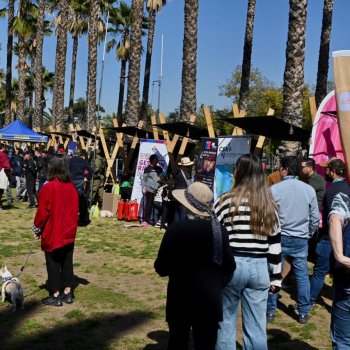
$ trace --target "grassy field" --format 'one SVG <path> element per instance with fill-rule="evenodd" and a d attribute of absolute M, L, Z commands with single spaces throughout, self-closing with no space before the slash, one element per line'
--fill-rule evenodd
<path fill-rule="evenodd" d="M 36 242 L 28 263 L 21 276 L 21 280 L 25 294 L 25 309 L 13 313 L 9 304 L 0 304 L 0 350 L 15 349 L 45 350 L 76 349 L 160 350 L 166 348 L 168 334 L 167 325 L 164 320 L 167 279 L 158 277 L 154 271 L 153 265 L 163 233 L 154 228 L 124 228 L 122 223 L 114 219 L 95 219 L 87 228 L 79 228 L 77 237 L 74 260 L 75 273 L 77 280 L 74 304 L 58 308 L 42 306 L 41 299 L 47 295 L 45 288 L 46 272 L 44 256 L 40 249 L 39 242 Z M 289 306 L 293 301 L 288 293 L 282 291 L 276 321 L 268 326 L 269 349 L 291 349 L 295 350 L 330 349 L 329 332 L 331 296 L 330 287 L 326 287 L 320 302 L 312 309 L 310 322 L 306 325 L 297 324 L 296 316 Z M 16 204 L 0 213 L 0 266 L 6 264 L 13 274 L 17 275 L 30 249 L 32 242 L 31 228 L 35 210 L 27 209 L 25 204 Z M 242 344 L 240 327 L 238 339 L 238 350 Z"/>

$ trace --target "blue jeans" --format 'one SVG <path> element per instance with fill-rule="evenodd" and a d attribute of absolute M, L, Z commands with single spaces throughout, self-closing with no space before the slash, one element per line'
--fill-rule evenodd
<path fill-rule="evenodd" d="M 219 325 L 218 336 L 216 346 L 216 350 L 232 350 L 236 349 L 236 327 L 238 308 L 240 301 L 241 303 L 243 324 L 243 341 L 245 350 L 267 350 L 266 321 L 266 306 L 270 281 L 268 270 L 267 259 L 258 257 L 248 256 L 243 256 L 234 254 L 236 263 L 236 269 L 231 280 L 226 286 L 223 291 L 223 320 Z"/>
<path fill-rule="evenodd" d="M 324 282 L 325 277 L 329 271 L 331 254 L 332 254 L 332 248 L 330 240 L 325 239 L 321 239 L 316 246 L 316 261 L 313 270 L 313 274 L 310 283 L 310 304 L 314 304 L 316 301 L 322 289 Z"/>
<path fill-rule="evenodd" d="M 286 256 L 290 257 L 290 261 L 294 269 L 297 287 L 297 294 L 298 310 L 300 315 L 304 315 L 308 314 L 310 307 L 310 284 L 308 274 L 307 258 L 308 254 L 308 240 L 302 238 L 292 237 L 281 235 L 281 247 L 282 251 L 281 255 L 283 264 Z M 267 311 L 268 315 L 274 315 L 277 305 L 278 294 L 269 294 L 268 300 Z"/>
<path fill-rule="evenodd" d="M 331 324 L 331 337 L 333 348 L 333 350 L 350 350 L 350 295 L 345 295 L 341 292 L 339 284 L 334 279 L 334 298 L 332 307 Z"/>

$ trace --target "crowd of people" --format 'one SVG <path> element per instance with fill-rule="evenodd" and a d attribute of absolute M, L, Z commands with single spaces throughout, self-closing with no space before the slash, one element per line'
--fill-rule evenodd
<path fill-rule="evenodd" d="M 76 149 L 68 156 L 62 146 L 58 146 L 56 151 L 37 148 L 24 150 L 21 148 L 14 149 L 12 145 L 6 146 L 0 142 L 0 211 L 3 210 L 2 200 L 3 194 L 6 194 L 6 199 L 8 203 L 17 202 L 28 202 L 29 209 L 38 207 L 38 194 L 48 180 L 48 166 L 51 159 L 57 157 L 68 157 L 70 175 L 78 191 L 81 215 L 80 220 L 82 225 L 88 223 L 88 204 L 90 203 L 102 206 L 104 184 L 105 184 L 106 161 L 102 156 L 98 148 L 94 158 L 91 153 L 89 160 L 86 151 Z"/>
<path fill-rule="evenodd" d="M 239 305 L 242 310 L 244 349 L 267 349 L 266 323 L 275 321 L 278 293 L 290 283 L 289 275 L 294 275 L 297 303 L 293 306 L 299 323 L 308 324 L 311 310 L 321 293 L 325 277 L 329 272 L 333 275 L 334 295 L 331 322 L 331 340 L 335 350 L 350 349 L 350 187 L 346 178 L 346 168 L 342 159 L 334 158 L 318 165 L 324 168 L 324 177 L 317 174 L 315 162 L 312 158 L 300 159 L 293 156 L 281 158 L 279 170 L 267 177 L 259 157 L 248 153 L 236 161 L 233 189 L 214 200 L 214 194 L 208 186 L 195 180 L 192 169 L 194 162 L 188 157 L 181 158 L 177 171 L 165 173 L 159 165 L 157 155 L 151 155 L 141 182 L 143 197 L 143 226 L 158 226 L 165 231 L 154 266 L 159 275 L 169 277 L 166 311 L 166 319 L 169 325 L 169 349 L 187 349 L 191 328 L 196 349 L 236 349 L 236 327 Z M 16 188 L 15 200 L 20 200 L 24 186 L 29 200 L 29 208 L 37 207 L 33 229 L 35 238 L 40 239 L 47 265 L 49 296 L 43 300 L 43 304 L 57 306 L 73 303 L 73 262 L 74 241 L 78 225 L 87 225 L 89 221 L 87 195 L 90 179 L 94 177 L 92 201 L 99 204 L 102 198 L 105 175 L 105 161 L 98 151 L 92 165 L 84 153 L 76 149 L 70 157 L 61 152 L 51 155 L 39 149 L 33 151 L 11 150 L 0 144 L 0 198 L 9 185 Z M 132 177 L 125 173 L 120 182 L 121 199 L 129 200 L 131 195 Z M 313 273 L 309 278 L 308 260 L 314 262 Z"/>
<path fill-rule="evenodd" d="M 331 319 L 331 340 L 335 350 L 350 349 L 350 224 L 350 187 L 345 177 L 346 169 L 342 159 L 333 158 L 319 165 L 325 168 L 325 179 L 317 173 L 314 160 L 309 158 L 305 159 L 290 156 L 281 159 L 279 170 L 267 180 L 259 158 L 250 154 L 239 158 L 236 164 L 233 189 L 222 195 L 212 204 L 213 194 L 206 185 L 194 182 L 181 190 L 173 190 L 173 196 L 183 208 L 185 219 L 169 226 L 163 238 L 154 267 L 160 276 L 169 276 L 166 316 L 170 333 L 168 349 L 187 349 L 191 327 L 196 349 L 236 349 L 236 328 L 238 308 L 241 304 L 243 329 L 243 349 L 267 349 L 266 322 L 275 322 L 278 294 L 291 272 L 295 277 L 297 304 L 293 305 L 299 324 L 307 324 L 311 310 L 321 293 L 325 277 L 329 272 L 333 275 L 334 295 Z M 308 271 L 308 259 L 314 261 L 314 270 L 310 279 Z M 227 244 L 230 249 L 231 261 L 227 255 Z"/>

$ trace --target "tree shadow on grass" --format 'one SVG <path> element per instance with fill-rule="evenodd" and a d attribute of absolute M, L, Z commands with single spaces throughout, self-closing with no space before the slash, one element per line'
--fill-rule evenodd
<path fill-rule="evenodd" d="M 45 350 L 50 349 L 59 350 L 94 349 L 92 350 L 109 349 L 111 340 L 116 340 L 126 332 L 138 327 L 152 317 L 152 313 L 140 312 L 131 312 L 126 314 L 119 314 L 115 313 L 97 317 L 93 317 L 80 319 L 79 313 L 76 320 L 69 319 L 63 324 L 59 324 L 52 328 L 46 328 L 42 330 L 36 329 L 33 331 L 28 331 L 28 334 L 22 333 L 22 337 L 11 337 L 8 329 L 7 333 L 7 337 L 1 337 L 2 341 L 1 346 L 1 350 Z M 72 309 L 71 314 L 78 311 Z M 53 309 L 53 318 L 54 316 L 54 307 Z"/>
<path fill-rule="evenodd" d="M 4 349 L 3 345 L 5 340 L 11 336 L 18 325 L 20 323 L 25 319 L 30 319 L 32 314 L 35 312 L 39 305 L 42 305 L 37 301 L 30 301 L 32 302 L 25 303 L 25 307 L 22 311 L 19 306 L 16 312 L 12 312 L 12 304 L 8 303 L 4 304 L 3 305 L 0 310 L 0 332 L 1 346 L 0 344 L 1 349 Z"/>
<path fill-rule="evenodd" d="M 282 349 L 287 350 L 316 350 L 318 349 L 312 346 L 311 346 L 305 342 L 297 339 L 291 339 L 291 336 L 287 333 L 286 332 L 279 329 L 272 329 L 268 330 L 268 339 L 269 337 L 268 346 L 269 350 L 278 350 Z"/>

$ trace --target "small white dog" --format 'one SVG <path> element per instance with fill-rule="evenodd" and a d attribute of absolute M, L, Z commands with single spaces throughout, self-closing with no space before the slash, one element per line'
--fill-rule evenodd
<path fill-rule="evenodd" d="M 24 309 L 24 301 L 23 292 L 19 279 L 15 277 L 13 277 L 9 270 L 8 270 L 6 266 L 0 269 L 0 275 L 3 280 L 1 295 L 2 297 L 2 302 L 6 302 L 4 301 L 7 300 L 13 304 L 13 308 L 12 311 L 15 312 L 17 303 L 18 301 L 21 305 L 21 309 Z"/>

